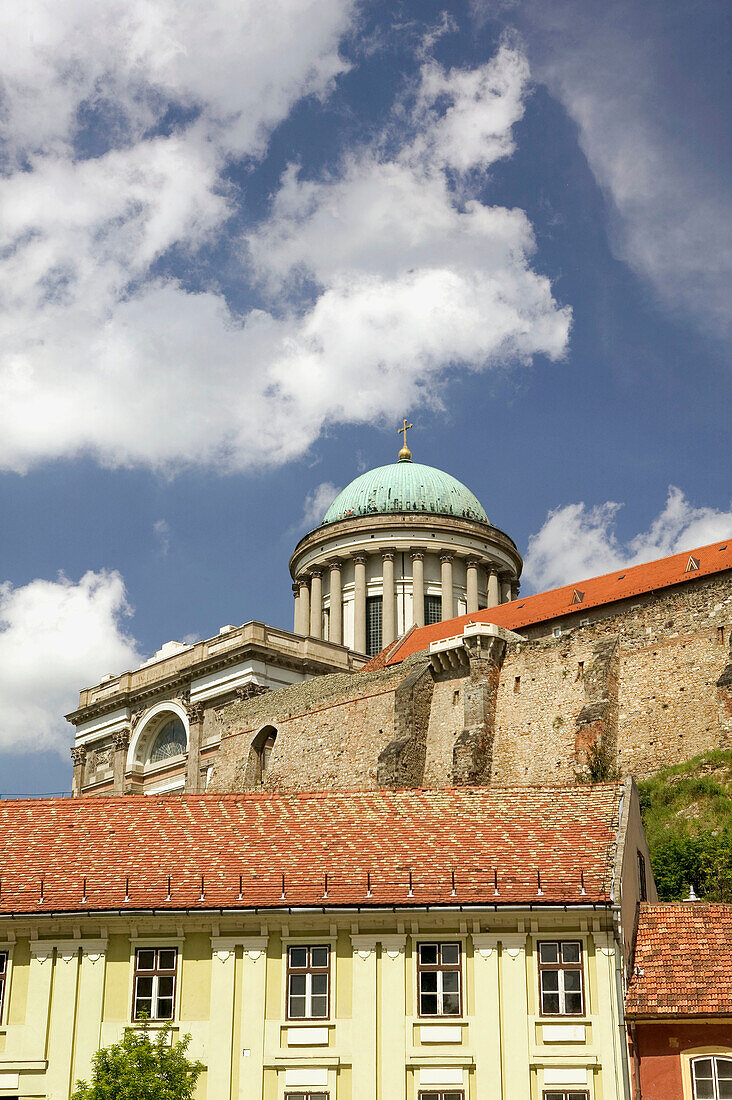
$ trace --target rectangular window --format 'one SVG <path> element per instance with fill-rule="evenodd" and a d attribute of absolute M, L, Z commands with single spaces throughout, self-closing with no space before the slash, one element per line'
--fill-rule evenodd
<path fill-rule="evenodd" d="M 369 656 L 373 656 L 381 651 L 382 647 L 382 596 L 366 598 L 366 651 Z"/>
<path fill-rule="evenodd" d="M 288 980 L 287 1013 L 288 1019 L 326 1019 L 329 1015 L 330 948 L 326 946 L 292 946 L 288 948 Z"/>
<path fill-rule="evenodd" d="M 693 1092 L 694 1100 L 729 1100 L 732 1096 L 732 1058 L 723 1056 L 714 1056 L 694 1059 L 691 1064 L 692 1070 Z"/>
<path fill-rule="evenodd" d="M 2 1022 L 6 981 L 7 976 L 8 956 L 7 952 L 0 952 L 0 1022 Z"/>
<path fill-rule="evenodd" d="M 542 1015 L 583 1015 L 583 983 L 581 943 L 577 941 L 545 941 L 538 944 L 541 1011 Z"/>
<path fill-rule="evenodd" d="M 429 625 L 438 623 L 442 621 L 442 603 L 441 596 L 431 595 L 424 596 L 424 619 L 425 625 Z"/>
<path fill-rule="evenodd" d="M 289 1091 L 285 1093 L 285 1100 L 328 1100 L 329 1093 L 322 1091 L 299 1091 L 293 1092 Z"/>
<path fill-rule="evenodd" d="M 431 1090 L 420 1090 L 418 1096 L 419 1100 L 464 1100 L 464 1093 L 462 1089 Z"/>
<path fill-rule="evenodd" d="M 173 1020 L 174 1014 L 176 972 L 177 970 L 177 948 L 137 948 L 135 957 L 133 1020 L 147 1019 L 155 1021 Z"/>
<path fill-rule="evenodd" d="M 589 1096 L 588 1091 L 580 1091 L 572 1090 L 568 1091 L 554 1090 L 545 1091 L 543 1093 L 543 1100 L 588 1100 Z"/>
<path fill-rule="evenodd" d="M 459 1016 L 461 1012 L 461 970 L 460 943 L 421 943 L 418 949 L 418 978 L 419 1012 L 420 1016 Z"/>
<path fill-rule="evenodd" d="M 647 901 L 647 896 L 646 865 L 644 856 L 639 850 L 637 854 L 638 876 L 639 894 L 640 901 Z"/>

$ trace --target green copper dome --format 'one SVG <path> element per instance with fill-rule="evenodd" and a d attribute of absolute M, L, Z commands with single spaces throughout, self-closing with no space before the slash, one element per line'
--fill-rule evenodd
<path fill-rule="evenodd" d="M 488 524 L 489 520 L 481 504 L 469 489 L 452 476 L 435 468 L 403 459 L 395 463 L 379 467 L 359 476 L 340 492 L 326 512 L 323 525 L 350 518 L 375 514 L 412 512 L 454 516 Z"/>

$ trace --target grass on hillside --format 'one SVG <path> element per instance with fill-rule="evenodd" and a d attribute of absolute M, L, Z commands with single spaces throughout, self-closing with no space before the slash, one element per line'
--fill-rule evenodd
<path fill-rule="evenodd" d="M 732 902 L 732 750 L 715 750 L 659 772 L 649 779 L 639 783 L 641 807 L 659 898 L 663 901 L 679 900 L 687 896 L 691 885 L 700 898 L 707 901 Z"/>

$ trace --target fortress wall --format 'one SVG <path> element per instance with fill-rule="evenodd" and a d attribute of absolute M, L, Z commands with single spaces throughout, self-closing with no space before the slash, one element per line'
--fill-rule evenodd
<path fill-rule="evenodd" d="M 719 746 L 732 745 L 732 658 L 728 647 L 732 620 L 732 573 L 641 596 L 617 608 L 615 614 L 572 628 L 557 638 L 547 634 L 532 641 L 508 643 L 500 671 L 494 727 L 485 733 L 491 745 L 490 780 L 494 784 L 573 782 L 593 746 L 603 752 L 609 766 L 641 776 Z M 455 772 L 453 751 L 468 725 L 465 701 L 481 688 L 464 675 L 437 675 L 431 687 L 429 670 L 419 674 L 414 691 L 408 684 L 426 658 L 416 654 L 401 665 L 369 673 L 324 676 L 250 700 L 218 708 L 223 741 L 210 790 L 244 789 L 251 741 L 266 722 L 276 726 L 279 734 L 265 786 L 290 790 L 334 787 L 375 788 L 378 758 L 387 746 L 400 750 L 381 761 L 386 784 L 437 786 L 467 781 Z M 474 663 L 473 677 L 483 675 Z"/>
<path fill-rule="evenodd" d="M 209 789 L 215 791 L 243 790 L 252 785 L 247 775 L 252 741 L 263 726 L 272 725 L 277 729 L 277 739 L 264 785 L 267 789 L 306 790 L 334 787 L 365 789 L 376 787 L 377 756 L 394 737 L 394 692 L 410 671 L 409 661 L 390 670 L 355 675 L 335 674 L 320 677 L 244 701 L 236 701 L 218 708 L 217 716 L 221 731 L 221 744 Z"/>
<path fill-rule="evenodd" d="M 559 639 L 550 638 L 542 641 L 512 644 L 508 647 L 502 668 L 498 694 L 491 780 L 497 785 L 551 782 L 573 782 L 575 772 L 575 722 L 585 702 L 583 671 L 590 666 L 593 652 L 592 640 L 586 637 L 586 630 L 574 631 Z"/>

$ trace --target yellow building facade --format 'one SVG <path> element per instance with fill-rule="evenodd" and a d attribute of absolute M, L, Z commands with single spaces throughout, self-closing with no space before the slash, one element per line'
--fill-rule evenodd
<path fill-rule="evenodd" d="M 509 867 L 511 836 L 498 854 L 504 865 L 469 879 L 466 869 L 439 874 L 439 885 L 429 886 L 424 865 L 403 876 L 383 864 L 368 874 L 358 905 L 335 876 L 318 882 L 319 904 L 301 905 L 288 897 L 305 887 L 284 874 L 281 903 L 228 909 L 208 902 L 209 880 L 202 878 L 199 897 L 180 909 L 136 906 L 134 874 L 120 885 L 131 904 L 92 911 L 93 876 L 80 880 L 69 866 L 68 883 L 83 890 L 90 908 L 72 911 L 53 874 L 37 880 L 27 867 L 3 886 L 0 920 L 0 974 L 4 974 L 0 1031 L 0 1097 L 67 1100 L 77 1079 L 88 1079 L 95 1050 L 115 1042 L 149 1015 L 153 1032 L 170 1019 L 175 1037 L 191 1034 L 190 1056 L 207 1066 L 196 1091 L 199 1100 L 616 1100 L 629 1095 L 622 998 L 628 932 L 638 895 L 637 866 L 647 856 L 634 800 L 621 794 L 606 848 L 610 862 L 601 870 L 570 836 L 566 855 L 576 856 L 578 871 L 552 877 L 547 867 L 518 878 L 519 861 Z M 453 838 L 463 807 L 456 802 L 454 817 L 440 813 L 437 835 L 428 820 L 421 842 L 436 840 L 429 861 Z M 425 792 L 371 793 L 380 803 L 388 796 L 400 814 L 423 812 Z M 476 834 L 482 832 L 499 792 L 485 790 L 477 796 Z M 82 827 L 78 817 L 63 826 L 55 816 L 48 826 L 47 864 L 57 837 Z M 37 912 L 21 912 L 19 899 L 40 882 Z M 419 899 L 397 905 L 378 902 L 388 887 Z M 382 836 L 373 835 L 373 848 L 388 852 L 394 843 L 382 821 Z M 72 800 L 88 813 L 103 815 L 103 799 Z M 262 796 L 240 796 L 247 812 L 263 813 Z M 223 826 L 214 820 L 210 837 L 218 845 L 231 843 Z M 527 823 L 525 806 L 520 829 L 537 832 L 544 809 Z M 561 812 L 571 835 L 578 808 L 569 804 Z M 173 799 L 160 813 L 181 815 L 186 800 Z M 492 904 L 468 900 L 479 890 L 492 894 Z M 598 821 L 608 819 L 608 799 L 597 804 Z M 287 842 L 293 854 L 307 838 L 291 835 Z M 340 834 L 342 862 L 354 839 Z M 124 823 L 117 819 L 113 830 L 123 848 Z M 557 843 L 552 827 L 546 826 L 547 851 Z M 156 827 L 172 844 L 166 816 Z M 247 896 L 248 880 L 238 879 L 238 893 Z M 468 802 L 467 792 L 440 792 Z M 161 887 L 175 895 L 175 876 Z M 586 836 L 587 806 L 582 806 L 582 830 Z M 463 868 L 480 853 L 464 853 Z M 231 833 L 232 800 L 225 807 Z M 216 800 L 203 801 L 209 817 Z M 115 889 L 113 867 L 106 888 Z M 35 817 L 43 828 L 43 805 Z"/>

